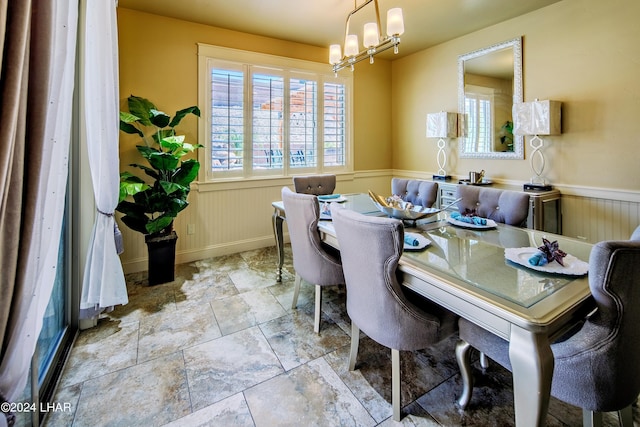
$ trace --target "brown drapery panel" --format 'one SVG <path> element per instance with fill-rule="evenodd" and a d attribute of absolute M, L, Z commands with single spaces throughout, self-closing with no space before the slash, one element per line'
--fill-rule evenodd
<path fill-rule="evenodd" d="M 48 102 L 48 81 L 52 32 L 52 6 L 50 0 L 0 0 L 0 39 L 2 43 L 0 79 L 0 296 L 0 364 L 6 355 L 7 338 L 11 330 L 23 317 L 25 308 L 35 286 L 24 282 L 25 258 L 31 244 L 31 231 L 33 227 L 36 202 L 38 195 L 38 179 L 42 163 L 42 154 L 45 114 Z M 0 384 L 0 392 L 7 393 L 6 385 Z"/>

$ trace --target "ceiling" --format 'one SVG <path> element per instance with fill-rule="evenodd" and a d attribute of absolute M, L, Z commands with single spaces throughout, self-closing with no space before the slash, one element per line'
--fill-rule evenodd
<path fill-rule="evenodd" d="M 355 8 L 354 0 L 135 0 L 119 0 L 120 7 L 237 31 L 324 47 L 334 43 L 343 44 L 346 16 Z M 386 10 L 393 7 L 402 7 L 405 23 L 405 33 L 401 38 L 400 55 L 404 56 L 555 3 L 561 0 L 378 0 L 382 24 L 386 26 Z M 351 23 L 351 33 L 357 32 L 362 42 L 362 26 L 365 21 L 375 20 L 374 1 L 353 16 Z M 357 5 L 363 4 L 365 0 L 357 0 Z"/>

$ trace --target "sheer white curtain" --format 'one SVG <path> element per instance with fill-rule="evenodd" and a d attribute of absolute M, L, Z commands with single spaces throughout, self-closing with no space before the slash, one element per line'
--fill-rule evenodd
<path fill-rule="evenodd" d="M 76 2 L 65 0 L 53 0 L 54 18 L 51 61 L 51 73 L 48 83 L 47 109 L 45 114 L 44 137 L 41 174 L 38 178 L 38 196 L 35 207 L 35 222 L 29 225 L 32 229 L 32 238 L 27 258 L 21 262 L 26 262 L 25 286 L 19 310 L 21 315 L 14 327 L 9 330 L 6 355 L 0 368 L 1 393 L 9 400 L 14 400 L 25 388 L 31 361 L 42 325 L 43 315 L 49 301 L 56 274 L 60 236 L 64 211 L 67 180 L 69 146 L 71 130 L 72 107 L 75 71 L 75 54 L 78 6 Z M 0 426 L 7 421 L 0 415 Z"/>
<path fill-rule="evenodd" d="M 118 201 L 119 189 L 119 93 L 116 0 L 84 0 L 83 4 L 84 14 L 84 30 L 81 35 L 80 71 L 81 75 L 80 103 L 81 119 L 81 138 L 86 141 L 96 204 L 97 212 L 85 266 L 80 309 L 80 318 L 94 318 L 103 309 L 128 302 L 125 280 L 114 238 L 114 232 L 116 225 L 113 214 Z"/>

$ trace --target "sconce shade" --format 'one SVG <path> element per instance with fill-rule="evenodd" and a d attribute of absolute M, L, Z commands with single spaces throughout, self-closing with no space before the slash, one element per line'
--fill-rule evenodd
<path fill-rule="evenodd" d="M 454 138 L 458 137 L 458 113 L 442 112 L 437 113 L 431 113 L 427 114 L 427 127 L 426 136 L 429 138 Z"/>
<path fill-rule="evenodd" d="M 513 110 L 514 126 L 513 133 L 517 135 L 525 135 L 529 136 L 538 135 L 557 135 L 561 134 L 561 102 L 548 100 L 542 101 L 537 100 L 532 102 L 517 103 L 513 105 Z"/>

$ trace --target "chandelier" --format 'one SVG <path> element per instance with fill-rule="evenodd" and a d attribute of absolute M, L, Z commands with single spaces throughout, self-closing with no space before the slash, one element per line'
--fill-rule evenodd
<path fill-rule="evenodd" d="M 394 54 L 398 54 L 398 46 L 400 42 L 400 37 L 404 32 L 404 25 L 402 12 L 402 8 L 392 8 L 387 11 L 387 19 L 386 36 L 380 36 L 380 29 L 381 27 L 378 0 L 367 0 L 361 5 L 356 7 L 349 14 L 346 20 L 345 30 L 344 53 L 343 57 L 341 44 L 334 44 L 330 46 L 330 57 L 329 61 L 333 68 L 334 74 L 346 67 L 350 67 L 353 72 L 353 65 L 369 57 L 371 65 L 374 61 L 373 56 L 394 47 Z M 349 32 L 349 25 L 351 17 L 371 2 L 375 5 L 376 22 L 369 22 L 364 25 L 363 43 L 364 49 L 360 51 L 358 36 Z"/>

